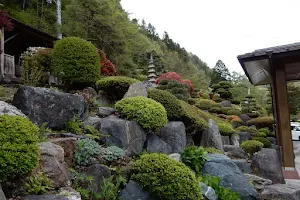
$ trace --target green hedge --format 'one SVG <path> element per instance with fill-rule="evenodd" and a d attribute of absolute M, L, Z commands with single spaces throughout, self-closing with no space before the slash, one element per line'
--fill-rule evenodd
<path fill-rule="evenodd" d="M 115 106 L 117 111 L 121 116 L 123 118 L 129 120 L 135 121 L 143 127 L 144 129 L 149 130 L 155 130 L 155 131 L 160 129 L 166 125 L 168 121 L 167 118 L 167 114 L 165 108 L 159 103 L 149 98 L 139 96 L 137 97 L 132 97 L 123 99 L 117 102 Z"/>
<path fill-rule="evenodd" d="M 247 122 L 247 123 L 249 126 L 254 125 L 258 128 L 263 128 L 267 127 L 271 129 L 273 125 L 274 121 L 273 117 L 257 117 L 259 118 L 252 119 L 248 121 Z"/>
<path fill-rule="evenodd" d="M 168 200 L 175 200 L 173 199 L 182 200 L 202 200 L 203 198 L 199 184 L 194 174 L 190 170 L 187 166 L 170 158 L 166 155 L 153 153 L 154 154 L 148 154 L 142 155 L 140 159 L 135 162 L 133 166 L 133 173 L 132 178 L 137 181 L 144 189 L 148 191 L 155 196 L 161 199 Z"/>
<path fill-rule="evenodd" d="M 100 75 L 100 57 L 97 51 L 97 49 L 92 43 L 80 38 L 74 37 L 66 37 L 56 42 L 52 53 L 52 72 L 68 84 L 75 85 L 93 85 L 99 79 Z"/>
<path fill-rule="evenodd" d="M 201 99 L 197 101 L 195 105 L 199 108 L 203 110 L 208 110 L 212 108 L 213 107 L 220 107 L 220 105 L 214 101 L 212 100 L 205 99 Z"/>
<path fill-rule="evenodd" d="M 263 143 L 264 147 L 263 145 L 264 148 L 269 148 L 273 145 L 272 144 L 267 138 L 257 137 L 253 137 L 252 140 L 258 141 L 262 143 Z"/>
<path fill-rule="evenodd" d="M 222 113 L 221 108 L 217 107 L 213 107 L 208 111 L 212 113 L 221 114 Z"/>
<path fill-rule="evenodd" d="M 162 104 L 166 110 L 168 119 L 171 120 L 176 120 L 180 119 L 180 117 L 183 111 L 182 112 L 182 108 L 177 98 L 169 92 L 167 91 L 156 89 L 150 89 L 148 92 L 148 97 Z"/>
<path fill-rule="evenodd" d="M 244 141 L 241 145 L 241 147 L 245 152 L 251 154 L 249 155 L 253 155 L 256 151 L 257 152 L 261 150 L 262 147 L 263 149 L 264 144 L 262 142 L 253 140 L 248 140 L 250 141 Z"/>
<path fill-rule="evenodd" d="M 38 145 L 38 138 L 39 128 L 35 125 L 30 122 L 28 118 L 18 116 L 14 116 L 2 115 L 0 118 L 0 178 L 0 182 L 5 183 L 17 177 L 20 178 L 29 174 L 38 163 L 39 152 Z"/>
<path fill-rule="evenodd" d="M 131 84 L 135 83 L 140 82 L 139 80 L 127 77 L 121 76 L 110 76 L 101 79 L 96 82 L 96 85 L 98 89 L 102 90 L 109 99 L 113 101 L 117 101 L 123 98 L 125 94 L 128 90 Z"/>
<path fill-rule="evenodd" d="M 236 129 L 236 130 L 242 132 L 246 132 L 250 133 L 250 135 L 255 137 L 259 135 L 259 131 L 255 128 L 253 127 L 241 126 L 237 128 Z"/>
<path fill-rule="evenodd" d="M 241 115 L 241 111 L 236 109 L 232 109 L 228 111 L 227 114 L 228 115 L 233 115 L 240 116 Z"/>
<path fill-rule="evenodd" d="M 227 122 L 217 122 L 217 124 L 219 128 L 220 134 L 223 136 L 231 136 L 234 131 L 234 130 L 231 124 Z"/>
<path fill-rule="evenodd" d="M 266 134 L 267 135 L 271 134 L 270 133 L 270 130 L 267 128 L 262 128 L 257 131 L 262 132 Z"/>

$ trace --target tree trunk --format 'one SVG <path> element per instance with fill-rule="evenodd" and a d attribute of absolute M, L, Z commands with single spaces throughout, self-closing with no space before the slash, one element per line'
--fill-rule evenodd
<path fill-rule="evenodd" d="M 58 38 L 61 39 L 62 39 L 62 33 L 61 28 L 62 24 L 61 11 L 61 0 L 57 0 L 56 5 L 57 3 L 57 18 L 58 34 Z"/>
<path fill-rule="evenodd" d="M 0 33 L 0 37 L 1 39 L 0 44 L 0 78 L 1 80 L 4 76 L 4 27 L 2 27 Z"/>

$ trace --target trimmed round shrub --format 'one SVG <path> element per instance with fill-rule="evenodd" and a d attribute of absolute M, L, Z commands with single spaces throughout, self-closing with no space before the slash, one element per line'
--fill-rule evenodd
<path fill-rule="evenodd" d="M 257 112 L 250 112 L 252 113 L 247 113 L 248 116 L 252 118 L 256 118 L 260 116 L 261 115 Z"/>
<path fill-rule="evenodd" d="M 168 91 L 178 98 L 178 99 L 186 101 L 190 98 L 189 90 L 189 86 L 186 84 L 176 80 L 167 80 L 165 79 L 160 81 L 157 87 L 157 89 L 165 90 Z"/>
<path fill-rule="evenodd" d="M 209 109 L 209 112 L 213 113 L 220 114 L 222 113 L 221 108 L 217 107 L 211 107 L 213 108 Z"/>
<path fill-rule="evenodd" d="M 226 122 L 221 122 L 217 123 L 217 124 L 219 128 L 220 134 L 223 136 L 231 136 L 234 131 L 234 130 L 231 124 Z"/>
<path fill-rule="evenodd" d="M 232 109 L 228 111 L 227 114 L 228 115 L 233 115 L 240 116 L 241 115 L 241 111 L 240 111 L 236 109 Z"/>
<path fill-rule="evenodd" d="M 250 133 L 250 135 L 255 137 L 258 136 L 259 132 L 256 128 L 253 127 L 241 126 L 237 128 L 236 129 L 236 130 L 242 132 L 246 132 Z"/>
<path fill-rule="evenodd" d="M 133 166 L 133 173 L 132 178 L 137 181 L 145 190 L 149 191 L 152 195 L 156 196 L 161 199 L 168 200 L 172 200 L 175 198 L 178 200 L 202 200 L 203 198 L 199 184 L 194 174 L 191 172 L 189 168 L 182 163 L 174 160 L 163 154 L 151 153 L 153 154 L 148 154 L 142 155 L 140 159 L 135 162 Z"/>
<path fill-rule="evenodd" d="M 26 117 L 16 116 L 2 115 L 0 118 L 0 178 L 0 182 L 4 182 L 9 181 L 17 177 L 21 177 L 25 176 L 33 170 L 33 168 L 37 166 L 38 162 L 39 153 L 38 142 L 38 138 L 39 128 L 31 122 Z"/>
<path fill-rule="evenodd" d="M 248 140 L 250 141 L 245 141 L 241 144 L 241 148 L 247 153 L 251 155 L 252 155 L 256 152 L 260 151 L 261 149 L 262 147 L 263 149 L 264 144 L 262 142 L 253 140 Z"/>
<path fill-rule="evenodd" d="M 97 88 L 103 91 L 104 93 L 110 100 L 115 101 L 121 100 L 123 98 L 125 94 L 128 90 L 130 86 L 130 85 L 135 83 L 140 82 L 139 80 L 127 77 L 121 76 L 109 76 L 111 77 L 106 77 L 99 80 L 96 83 Z"/>
<path fill-rule="evenodd" d="M 52 72 L 57 76 L 68 84 L 75 85 L 93 85 L 100 77 L 100 57 L 98 53 L 97 49 L 92 43 L 80 38 L 74 37 L 66 37 L 56 42 L 52 53 Z"/>
<path fill-rule="evenodd" d="M 230 101 L 232 102 L 230 103 L 237 105 L 239 105 L 241 103 L 240 100 L 234 99 Z"/>
<path fill-rule="evenodd" d="M 187 102 L 191 105 L 192 105 L 196 104 L 196 100 L 193 98 L 189 98 Z"/>
<path fill-rule="evenodd" d="M 230 109 L 231 110 L 233 109 L 230 107 L 222 107 L 221 110 L 222 114 L 228 115 L 227 114 L 227 113 Z"/>
<path fill-rule="evenodd" d="M 205 93 L 204 93 L 200 96 L 204 99 L 210 99 L 210 98 L 209 94 Z"/>
<path fill-rule="evenodd" d="M 213 107 L 220 107 L 220 105 L 214 101 L 213 100 L 205 99 L 201 99 L 197 101 L 195 105 L 199 108 L 203 110 L 208 110 L 212 108 Z"/>
<path fill-rule="evenodd" d="M 257 137 L 253 137 L 252 140 L 258 141 L 262 143 L 263 143 L 263 148 L 269 148 L 273 145 L 272 144 L 267 138 Z"/>
<path fill-rule="evenodd" d="M 220 150 L 213 147 L 209 147 L 205 148 L 205 150 L 207 153 L 216 154 L 223 154 Z"/>
<path fill-rule="evenodd" d="M 123 99 L 117 102 L 115 106 L 117 111 L 121 116 L 123 118 L 128 120 L 135 121 L 145 129 L 148 130 L 152 130 L 156 131 L 160 129 L 166 125 L 168 120 L 167 119 L 167 114 L 165 108 L 159 103 L 149 98 L 139 96 L 137 97 L 132 97 Z"/>
<path fill-rule="evenodd" d="M 249 126 L 254 125 L 258 128 L 263 128 L 265 127 L 272 128 L 274 122 L 274 118 L 272 117 L 257 117 L 259 118 L 252 119 L 247 122 Z"/>
<path fill-rule="evenodd" d="M 257 135 L 259 137 L 266 137 L 267 135 L 263 132 L 258 132 Z"/>
<path fill-rule="evenodd" d="M 166 110 L 168 119 L 171 120 L 175 120 L 180 119 L 180 117 L 182 113 L 182 109 L 180 104 L 178 100 L 174 95 L 167 91 L 156 89 L 152 89 L 148 91 L 148 97 L 162 104 Z"/>
<path fill-rule="evenodd" d="M 257 131 L 265 133 L 267 135 L 269 135 L 270 134 L 270 130 L 267 128 L 261 128 Z"/>

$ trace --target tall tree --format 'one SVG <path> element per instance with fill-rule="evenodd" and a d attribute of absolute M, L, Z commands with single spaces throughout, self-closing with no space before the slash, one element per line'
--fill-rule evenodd
<path fill-rule="evenodd" d="M 230 80 L 230 73 L 228 69 L 223 62 L 224 61 L 218 60 L 214 68 L 213 69 L 212 75 L 211 77 L 211 81 L 210 85 L 216 84 L 217 83 L 221 81 L 226 81 Z"/>

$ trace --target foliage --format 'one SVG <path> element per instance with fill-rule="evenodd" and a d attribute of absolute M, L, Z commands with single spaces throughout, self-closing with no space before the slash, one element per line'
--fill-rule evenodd
<path fill-rule="evenodd" d="M 253 127 L 241 126 L 235 129 L 238 131 L 243 132 L 248 132 L 250 135 L 256 137 L 254 136 L 258 136 L 259 132 L 256 128 Z"/>
<path fill-rule="evenodd" d="M 258 132 L 257 136 L 260 137 L 266 137 L 267 135 L 263 132 Z"/>
<path fill-rule="evenodd" d="M 176 120 L 180 118 L 182 111 L 182 109 L 178 100 L 175 96 L 170 93 L 170 92 L 157 89 L 152 89 L 148 91 L 148 97 L 162 104 L 166 110 L 168 119 L 171 120 Z"/>
<path fill-rule="evenodd" d="M 218 93 L 219 94 L 221 99 L 224 99 L 228 100 L 232 99 L 232 93 L 230 91 L 231 87 L 232 89 L 232 84 L 228 81 L 222 81 L 216 84 L 214 84 L 210 87 L 212 87 L 214 93 Z"/>
<path fill-rule="evenodd" d="M 234 99 L 230 101 L 232 102 L 230 103 L 237 105 L 239 105 L 241 103 L 240 100 Z"/>
<path fill-rule="evenodd" d="M 299 102 L 300 100 L 300 87 L 293 83 L 288 83 L 287 85 L 287 89 L 288 97 L 289 107 L 290 113 L 296 115 L 300 110 Z"/>
<path fill-rule="evenodd" d="M 206 185 L 212 187 L 216 193 L 216 196 L 217 194 L 219 200 L 241 200 L 241 199 L 238 193 L 233 191 L 229 188 L 225 188 L 219 185 L 220 181 L 220 177 L 216 176 L 212 176 L 208 174 L 207 174 L 199 181 L 203 182 Z"/>
<path fill-rule="evenodd" d="M 187 85 L 187 84 L 182 83 L 175 80 L 162 80 L 161 82 L 160 80 L 158 87 L 157 85 L 157 89 L 165 90 L 170 92 L 171 93 L 179 99 L 182 100 L 187 101 L 190 96 L 188 91 L 189 89 Z"/>
<path fill-rule="evenodd" d="M 269 148 L 273 145 L 272 144 L 267 138 L 259 137 L 253 137 L 252 140 L 258 141 L 262 143 L 263 143 L 263 148 Z"/>
<path fill-rule="evenodd" d="M 227 114 L 228 115 L 233 115 L 240 116 L 241 115 L 241 111 L 236 109 L 232 109 L 228 111 Z"/>
<path fill-rule="evenodd" d="M 208 153 L 215 154 L 222 154 L 222 152 L 220 150 L 213 147 L 208 147 L 206 149 L 205 147 L 205 151 Z"/>
<path fill-rule="evenodd" d="M 190 98 L 186 101 L 191 105 L 195 105 L 196 104 L 196 100 L 194 98 Z"/>
<path fill-rule="evenodd" d="M 110 147 L 102 148 L 101 149 L 100 155 L 107 161 L 114 161 L 118 159 L 122 158 L 126 155 L 125 154 L 124 150 L 116 146 L 108 146 Z"/>
<path fill-rule="evenodd" d="M 119 195 L 120 189 L 121 186 L 125 186 L 127 180 L 122 176 L 110 176 L 109 178 L 106 178 L 103 180 L 103 184 L 101 188 L 101 192 L 100 193 L 95 195 L 95 198 L 98 199 L 112 200 L 116 200 L 120 199 Z"/>
<path fill-rule="evenodd" d="M 186 80 L 182 79 L 180 75 L 179 75 L 175 72 L 170 72 L 163 74 L 156 80 L 156 84 L 158 84 L 163 80 L 174 80 L 184 84 L 188 85 L 189 89 L 189 92 L 192 92 L 195 88 L 193 84 L 190 80 Z"/>
<path fill-rule="evenodd" d="M 67 131 L 72 132 L 70 133 L 78 134 L 82 133 L 83 123 L 82 119 L 81 121 L 77 116 L 75 116 L 65 124 L 66 130 Z"/>
<path fill-rule="evenodd" d="M 261 150 L 262 147 L 263 149 L 264 144 L 262 142 L 253 140 L 248 140 L 250 141 L 244 141 L 241 145 L 241 147 L 244 151 L 252 156 L 255 152 L 257 152 Z"/>
<path fill-rule="evenodd" d="M 230 122 L 234 125 L 239 125 L 243 124 L 243 121 L 240 119 L 241 118 L 235 115 L 230 115 L 226 117 L 227 121 L 228 119 L 229 121 Z"/>
<path fill-rule="evenodd" d="M 212 100 L 204 99 L 200 99 L 200 101 L 199 99 L 195 105 L 199 108 L 203 110 L 208 110 L 214 107 L 220 107 L 220 105 L 214 101 Z"/>
<path fill-rule="evenodd" d="M 159 103 L 149 98 L 139 96 L 137 97 L 132 97 L 123 99 L 117 102 L 115 106 L 118 113 L 120 113 L 121 117 L 125 119 L 135 121 L 143 127 L 144 129 L 149 130 L 153 130 L 157 131 L 163 127 L 167 124 L 167 114 L 165 108 Z"/>
<path fill-rule="evenodd" d="M 222 107 L 221 110 L 222 114 L 223 114 L 227 115 L 228 111 L 232 109 L 231 107 Z"/>
<path fill-rule="evenodd" d="M 0 178 L 1 182 L 5 182 L 11 180 L 16 177 L 22 177 L 28 174 L 37 165 L 38 161 L 39 152 L 38 147 L 38 136 L 39 128 L 35 125 L 30 122 L 27 118 L 19 116 L 2 115 L 0 118 L 0 157 Z"/>
<path fill-rule="evenodd" d="M 231 124 L 230 123 L 222 122 L 217 122 L 217 124 L 219 128 L 220 134 L 223 136 L 231 136 L 231 135 L 234 131 L 234 130 Z"/>
<path fill-rule="evenodd" d="M 7 31 L 11 31 L 14 27 L 14 25 L 8 17 L 8 11 L 1 10 L 0 13 L 0 27 L 5 27 L 3 28 Z M 1 36 L 0 38 L 2 37 L 0 33 L 0 37 Z"/>
<path fill-rule="evenodd" d="M 92 126 L 88 126 L 90 125 L 86 126 L 85 127 L 85 135 L 91 137 L 93 139 L 100 140 L 102 137 L 101 133 L 96 129 Z"/>
<path fill-rule="evenodd" d="M 274 118 L 270 116 L 266 117 L 260 117 L 253 119 L 252 119 L 248 121 L 247 122 L 249 126 L 254 125 L 258 128 L 262 128 L 267 127 L 271 129 L 272 129 L 273 124 L 274 122 Z"/>
<path fill-rule="evenodd" d="M 105 76 L 115 76 L 117 73 L 117 71 L 114 64 L 106 57 L 103 51 L 100 51 L 101 63 L 100 62 L 101 68 L 101 74 Z"/>
<path fill-rule="evenodd" d="M 212 75 L 211 76 L 211 80 L 210 84 L 212 85 L 220 82 L 221 81 L 226 81 L 230 79 L 230 73 L 228 69 L 225 65 L 221 60 L 218 60 L 214 68 L 213 69 Z"/>
<path fill-rule="evenodd" d="M 182 162 L 192 169 L 195 170 L 196 173 L 200 173 L 203 166 L 207 159 L 207 155 L 206 157 L 207 152 L 206 149 L 201 146 L 200 147 L 192 146 L 188 146 L 190 147 L 186 147 L 181 155 Z"/>
<path fill-rule="evenodd" d="M 191 172 L 189 168 L 182 163 L 176 161 L 163 154 L 151 153 L 153 154 L 148 154 L 142 155 L 140 159 L 135 162 L 133 166 L 133 174 L 132 178 L 137 181 L 138 181 L 141 186 L 152 194 L 162 199 L 169 200 L 174 199 L 174 197 L 179 200 L 184 200 L 188 199 L 193 200 L 198 200 L 203 199 L 199 185 L 198 181 L 196 180 L 195 175 Z"/>
<path fill-rule="evenodd" d="M 222 113 L 221 108 L 219 107 L 213 107 L 211 108 L 210 108 L 209 112 L 218 114 Z"/>
<path fill-rule="evenodd" d="M 123 97 L 128 90 L 131 84 L 135 83 L 140 82 L 139 80 L 127 77 L 119 76 L 109 76 L 111 77 L 106 77 L 101 79 L 96 82 L 97 88 L 104 91 L 105 95 L 111 100 L 113 101 L 117 101 L 123 98 Z"/>
<path fill-rule="evenodd" d="M 90 162 L 92 158 L 100 154 L 101 152 L 101 147 L 98 143 L 91 139 L 81 139 L 83 140 L 78 140 L 76 143 L 74 151 L 74 157 L 75 163 L 77 167 L 83 166 L 87 166 Z"/>
<path fill-rule="evenodd" d="M 95 83 L 99 79 L 100 75 L 100 57 L 95 46 L 91 43 L 83 39 L 75 37 L 67 37 L 60 40 L 55 43 L 52 55 L 52 70 L 54 74 L 63 80 L 66 84 L 75 85 L 91 85 Z"/>
<path fill-rule="evenodd" d="M 44 142 L 48 140 L 48 138 L 46 134 L 46 133 L 51 132 L 51 131 L 52 130 L 47 128 L 48 124 L 49 123 L 44 122 L 46 123 L 43 123 L 40 127 L 38 137 L 39 142 Z"/>
<path fill-rule="evenodd" d="M 261 128 L 257 131 L 265 133 L 267 136 L 270 132 L 270 130 L 268 128 Z"/>
<path fill-rule="evenodd" d="M 52 189 L 52 183 L 50 179 L 47 176 L 40 172 L 34 176 L 29 177 L 29 181 L 26 183 L 25 184 L 26 190 L 28 195 L 29 194 L 33 194 L 37 195 L 39 194 L 43 194 Z"/>

